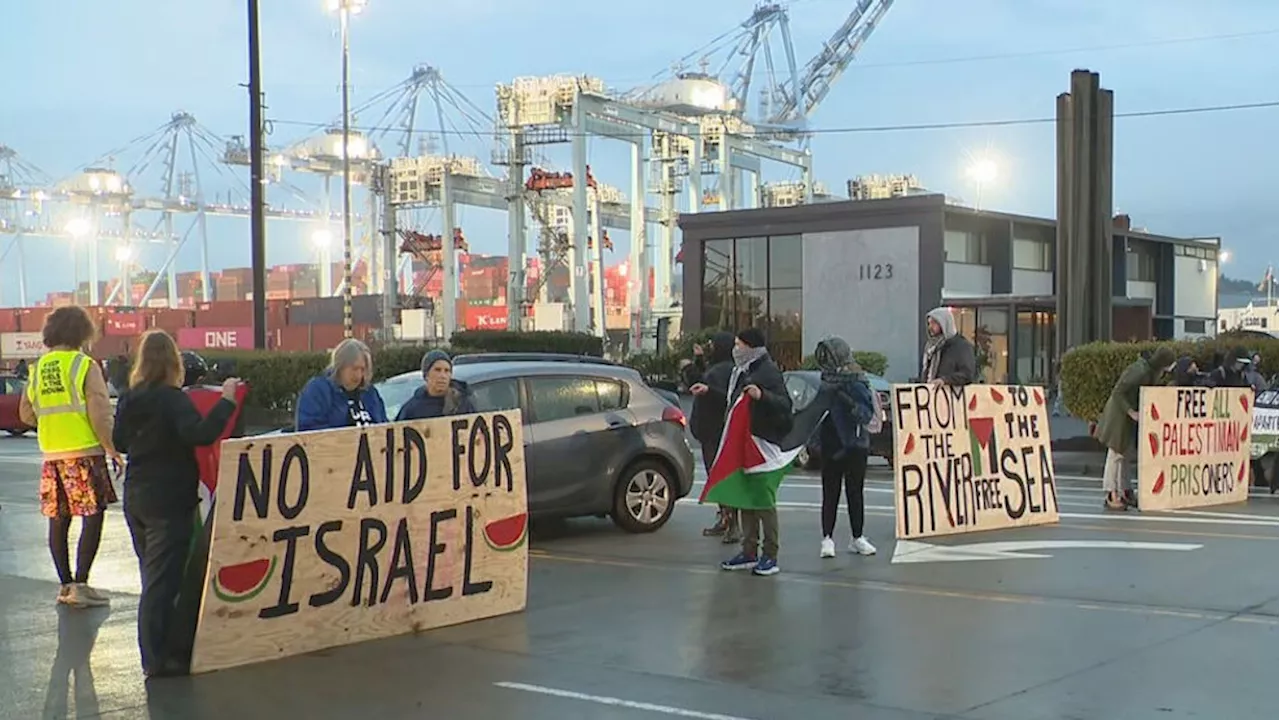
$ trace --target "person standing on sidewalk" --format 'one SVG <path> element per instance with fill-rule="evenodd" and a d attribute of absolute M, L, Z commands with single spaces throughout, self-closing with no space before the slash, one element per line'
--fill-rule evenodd
<path fill-rule="evenodd" d="M 694 362 L 686 367 L 684 379 L 694 397 L 690 423 L 691 432 L 700 445 L 704 468 L 709 472 L 719 448 L 728 410 L 729 381 L 734 369 L 733 354 L 735 339 L 730 332 L 718 332 L 711 337 L 709 355 L 696 345 Z M 715 524 L 703 530 L 703 536 L 721 536 L 724 543 L 731 544 L 740 541 L 737 509 L 721 505 L 718 510 Z"/>
<path fill-rule="evenodd" d="M 932 384 L 943 384 L 954 387 L 965 386 L 979 381 L 974 346 L 970 341 L 958 333 L 954 316 L 949 307 L 938 307 L 926 313 L 927 336 L 922 359 L 921 382 Z"/>
<path fill-rule="evenodd" d="M 145 676 L 184 674 L 186 669 L 169 653 L 171 620 L 184 575 L 199 505 L 199 467 L 193 449 L 216 443 L 233 415 L 239 379 L 229 378 L 222 384 L 222 397 L 204 418 L 183 389 L 184 367 L 175 342 L 165 331 L 153 330 L 142 336 L 129 379 L 129 389 L 118 401 L 113 438 L 116 448 L 128 456 L 124 493 L 125 516 L 139 563 L 142 587 L 138 608 L 138 639 Z"/>
<path fill-rule="evenodd" d="M 1130 487 L 1126 471 L 1126 457 L 1134 452 L 1137 445 L 1140 395 L 1142 387 L 1155 385 L 1161 373 L 1175 370 L 1176 358 L 1170 347 L 1160 346 L 1147 358 L 1141 357 L 1124 370 L 1114 387 L 1095 428 L 1095 437 L 1107 450 L 1103 476 L 1103 485 L 1106 492 L 1105 506 L 1107 510 L 1122 511 L 1137 506 L 1136 498 Z"/>
<path fill-rule="evenodd" d="M 766 349 L 766 336 L 757 328 L 748 328 L 738 333 L 732 353 L 733 363 L 729 385 L 730 390 L 727 405 L 731 408 L 740 396 L 745 394 L 752 400 L 750 411 L 750 434 L 775 445 L 784 443 L 793 426 L 792 405 L 783 376 Z M 742 553 L 720 564 L 723 570 L 751 569 L 754 575 L 767 576 L 778 574 L 779 530 L 777 508 L 766 509 L 742 509 L 739 514 L 743 533 Z"/>
<path fill-rule="evenodd" d="M 819 441 L 822 459 L 822 493 L 820 558 L 831 558 L 836 556 L 834 533 L 842 485 L 846 496 L 852 536 L 849 551 L 861 555 L 875 555 L 876 549 L 864 535 L 864 489 L 871 435 L 868 426 L 875 414 L 875 400 L 865 374 L 854 358 L 849 345 L 842 338 L 832 337 L 820 342 L 815 351 L 815 358 L 821 370 L 821 391 L 826 397 L 828 412 L 820 427 Z"/>
<path fill-rule="evenodd" d="M 20 399 L 19 413 L 24 423 L 37 428 L 38 443 L 43 457 L 39 494 L 42 513 L 49 518 L 49 546 L 61 587 L 56 601 L 75 607 L 103 606 L 110 600 L 88 584 L 89 574 L 99 546 L 107 507 L 118 501 L 107 463 L 108 457 L 118 467 L 120 457 L 112 443 L 113 418 L 106 383 L 100 367 L 86 352 L 96 336 L 96 326 L 86 310 L 76 305 L 56 309 L 47 316 L 42 331 L 43 343 L 48 349 L 32 370 L 27 389 Z M 75 574 L 71 572 L 69 533 L 72 517 L 82 517 L 82 528 L 77 548 Z"/>

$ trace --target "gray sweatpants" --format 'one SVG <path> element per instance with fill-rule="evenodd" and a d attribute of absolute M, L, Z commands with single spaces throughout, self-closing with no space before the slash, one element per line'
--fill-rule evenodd
<path fill-rule="evenodd" d="M 1103 475 L 1103 487 L 1105 492 L 1121 494 L 1130 489 L 1126 468 L 1126 459 L 1124 455 L 1108 448 L 1105 461 Z"/>

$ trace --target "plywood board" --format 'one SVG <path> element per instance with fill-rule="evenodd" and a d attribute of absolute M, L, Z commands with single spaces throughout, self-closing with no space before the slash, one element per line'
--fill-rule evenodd
<path fill-rule="evenodd" d="M 1139 414 L 1138 459 L 1139 508 L 1143 510 L 1167 510 L 1208 506 L 1247 501 L 1250 477 L 1249 468 L 1254 392 L 1249 388 L 1144 387 L 1141 392 Z"/>
<path fill-rule="evenodd" d="M 367 427 L 228 440 L 222 446 L 209 561 L 192 662 L 193 674 L 244 665 L 357 642 L 440 627 L 523 610 L 527 599 L 527 498 L 520 412 L 508 411 Z"/>
<path fill-rule="evenodd" d="M 961 389 L 940 385 L 894 385 L 892 394 L 895 450 L 894 479 L 896 538 L 909 539 L 1058 523 L 1059 515 L 1044 391 L 1037 387 L 972 385 Z"/>

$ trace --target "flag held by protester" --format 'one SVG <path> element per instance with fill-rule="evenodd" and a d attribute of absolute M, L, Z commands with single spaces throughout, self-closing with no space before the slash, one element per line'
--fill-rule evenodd
<path fill-rule="evenodd" d="M 762 510 L 776 507 L 778 487 L 795 462 L 797 457 L 825 412 L 815 408 L 796 416 L 793 430 L 780 446 L 751 434 L 750 399 L 744 392 L 729 411 L 718 450 L 699 501 L 748 510 Z"/>

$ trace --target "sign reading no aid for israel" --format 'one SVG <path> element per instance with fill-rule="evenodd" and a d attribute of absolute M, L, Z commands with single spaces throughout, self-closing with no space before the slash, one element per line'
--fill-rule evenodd
<path fill-rule="evenodd" d="M 893 420 L 895 427 L 894 489 L 897 539 L 908 539 L 1055 523 L 1059 518 L 1045 399 L 1040 388 L 1017 386 L 972 386 L 956 388 L 940 385 L 895 385 L 893 389 Z"/>
<path fill-rule="evenodd" d="M 204 672 L 520 611 L 527 601 L 527 501 L 520 413 L 509 411 L 377 426 L 224 441 L 222 447 L 208 567 L 192 661 L 192 672 Z"/>

